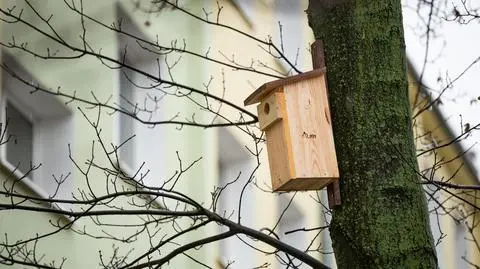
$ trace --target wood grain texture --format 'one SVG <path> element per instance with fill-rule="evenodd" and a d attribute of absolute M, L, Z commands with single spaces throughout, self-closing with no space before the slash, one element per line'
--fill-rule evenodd
<path fill-rule="evenodd" d="M 278 191 L 318 190 L 338 179 L 338 170 L 333 138 L 325 78 L 325 69 L 319 69 L 292 77 L 267 83 L 262 86 L 245 100 L 245 104 L 251 104 L 261 102 L 257 107 L 260 128 L 265 131 L 272 184 L 272 190 Z"/>
<path fill-rule="evenodd" d="M 293 178 L 338 178 L 338 169 L 337 162 L 333 140 L 333 136 L 326 92 L 324 77 L 323 75 L 318 77 L 312 78 L 285 86 L 284 92 L 286 101 L 286 113 L 289 118 L 289 130 L 291 138 L 294 165 L 296 173 Z"/>
<path fill-rule="evenodd" d="M 283 116 L 282 109 L 281 109 L 284 104 L 284 97 L 283 90 L 279 92 L 275 92 L 263 100 L 257 107 L 257 113 L 259 121 L 259 126 L 261 130 L 265 130 L 272 124 L 279 120 L 281 120 Z"/>
<path fill-rule="evenodd" d="M 286 131 L 285 126 L 288 126 L 288 117 L 284 117 L 281 119 L 276 121 L 268 126 L 265 131 L 266 137 L 268 155 L 272 184 L 272 188 L 274 191 L 278 189 L 292 178 L 293 171 L 290 170 L 294 167 L 291 163 L 292 155 L 289 144 L 291 144 L 288 132 Z M 283 95 L 277 96 L 277 101 L 280 101 L 280 108 L 285 114 L 285 101 Z"/>

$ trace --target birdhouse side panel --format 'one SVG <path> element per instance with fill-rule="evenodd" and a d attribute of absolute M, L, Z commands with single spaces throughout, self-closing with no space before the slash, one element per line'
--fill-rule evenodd
<path fill-rule="evenodd" d="M 286 104 L 286 113 L 289 119 L 289 128 L 293 158 L 294 169 L 295 173 L 292 178 L 333 178 L 338 177 L 338 169 L 333 139 L 333 135 L 328 104 L 327 93 L 324 75 L 318 77 L 309 79 L 285 86 L 284 93 Z"/>
<path fill-rule="evenodd" d="M 291 168 L 293 168 L 293 163 L 290 163 L 291 158 L 289 158 L 289 148 L 287 145 L 289 144 L 288 137 L 287 138 L 284 126 L 285 122 L 285 118 L 279 121 L 278 121 L 271 125 L 265 132 L 267 144 L 268 157 L 269 161 L 270 170 L 272 185 L 272 190 L 277 190 L 292 178 L 292 173 Z"/>

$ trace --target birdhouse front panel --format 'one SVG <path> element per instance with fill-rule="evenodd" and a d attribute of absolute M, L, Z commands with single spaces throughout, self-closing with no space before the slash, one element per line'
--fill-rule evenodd
<path fill-rule="evenodd" d="M 324 70 L 317 70 L 265 84 L 246 99 L 245 105 L 261 102 L 257 108 L 260 127 L 265 132 L 272 184 L 272 190 L 277 191 L 289 191 L 321 189 L 335 180 L 337 180 L 339 176 L 333 139 Z"/>
<path fill-rule="evenodd" d="M 290 144 L 289 132 L 284 128 L 286 120 L 288 120 L 284 115 L 281 119 L 266 127 L 265 132 L 270 168 L 274 167 L 276 169 L 270 169 L 272 181 L 272 188 L 276 190 L 286 183 L 293 176 L 292 170 L 294 169 L 293 164 L 290 160 L 292 155 L 291 151 L 291 147 L 287 146 Z M 284 113 L 285 111 L 285 105 L 283 97 L 283 93 L 278 93 L 273 95 L 281 104 L 280 110 Z M 258 106 L 263 109 L 268 102 L 263 103 Z M 258 115 L 265 115 L 265 112 Z"/>

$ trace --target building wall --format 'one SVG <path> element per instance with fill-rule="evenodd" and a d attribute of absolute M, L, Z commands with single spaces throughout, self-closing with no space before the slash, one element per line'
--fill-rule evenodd
<path fill-rule="evenodd" d="M 32 76 L 47 88 L 60 89 L 71 94 L 75 91 L 76 97 L 92 100 L 94 94 L 99 100 L 106 100 L 110 97 L 117 98 L 119 83 L 117 70 L 108 68 L 100 63 L 95 57 L 86 56 L 72 62 L 64 60 L 51 60 L 45 61 L 30 56 L 18 50 L 4 50 Z M 134 12 L 130 1 L 84 1 L 85 12 L 109 25 L 117 20 L 116 16 L 119 5 L 147 38 L 155 40 L 157 34 L 166 38 L 160 41 L 170 45 L 171 39 L 187 36 L 189 44 L 195 44 L 196 49 L 203 52 L 203 26 L 187 18 L 178 19 L 167 12 L 165 16 L 149 18 L 151 24 L 147 28 L 145 15 L 140 12 Z M 86 236 L 82 236 L 69 230 L 65 230 L 39 243 L 38 249 L 47 254 L 45 259 L 67 257 L 66 268 L 97 268 L 99 261 L 99 250 L 103 250 L 106 257 L 112 253 L 112 240 L 95 240 Z M 178 168 L 176 153 L 178 151 L 184 162 L 188 163 L 202 156 L 209 148 L 205 142 L 207 135 L 200 129 L 185 129 L 181 131 L 176 130 L 176 126 L 157 127 L 163 134 L 163 152 L 145 152 L 145 159 L 155 160 L 156 156 L 164 156 L 162 166 L 166 168 L 158 174 L 165 176 L 155 180 L 164 181 L 164 177 L 173 175 Z M 8 233 L 10 242 L 37 234 L 55 231 L 48 220 L 63 222 L 65 218 L 46 213 L 34 213 L 12 210 L 0 212 L 0 225 L 2 232 Z M 87 117 L 95 121 L 98 109 L 88 109 L 74 102 L 66 107 L 72 112 L 73 134 L 71 144 L 72 157 L 85 169 L 84 163 L 92 156 L 92 142 L 96 139 L 94 130 L 77 107 L 79 105 Z M 78 44 L 81 28 L 80 19 L 67 9 L 61 1 L 46 1 L 41 3 L 34 3 L 40 14 L 54 13 L 54 25 L 65 40 Z M 205 176 L 208 165 L 200 164 L 184 176 L 181 188 L 186 193 L 199 200 L 209 199 L 214 178 Z M 43 53 L 47 45 L 53 52 L 56 46 L 49 40 L 32 31 L 15 24 L 2 24 L 2 40 L 9 40 L 13 35 L 17 41 L 27 40 L 30 48 L 34 48 Z M 101 49 L 103 53 L 115 58 L 119 49 L 116 34 L 87 22 L 87 39 L 96 52 Z M 200 61 L 193 59 L 185 59 L 189 63 L 177 69 L 176 78 L 189 85 L 205 80 L 206 75 Z M 100 124 L 102 140 L 118 144 L 118 123 L 115 115 L 109 117 L 106 111 L 102 111 Z M 98 194 L 105 193 L 105 175 L 100 171 L 93 168 L 89 175 L 91 188 Z M 191 114 L 191 103 L 181 100 L 165 103 L 165 111 L 179 111 L 186 115 Z M 71 189 L 67 194 L 86 187 L 85 177 L 76 169 L 72 169 L 70 178 L 72 183 Z M 73 228 L 81 230 L 84 226 L 90 233 L 102 235 L 102 231 L 95 227 L 88 218 L 77 220 Z M 193 254 L 213 261 L 217 255 L 215 249 L 203 248 Z M 174 268 L 187 268 L 193 265 L 190 259 L 175 259 L 170 265 Z M 100 164 L 108 164 L 97 140 L 94 149 L 96 161 Z M 5 167 L 1 167 L 1 184 L 10 184 L 14 180 Z M 45 29 L 44 25 L 25 7 L 24 18 Z M 140 238 L 132 255 L 150 247 L 148 240 Z M 60 154 L 51 156 L 44 163 L 51 163 L 58 159 L 68 159 L 68 152 L 64 151 Z M 108 219 L 115 223 L 134 221 L 134 218 L 122 216 Z M 110 228 L 109 233 L 122 236 L 122 228 Z M 122 247 L 120 253 L 125 253 L 132 245 L 117 243 Z M 203 235 L 213 232 L 213 226 L 198 232 Z M 198 8 L 200 1 L 192 1 L 187 8 Z M 28 185 L 18 184 L 19 191 L 29 191 Z M 67 50 L 59 48 L 59 53 L 72 53 Z M 176 27 L 166 27 L 173 21 Z M 62 104 L 69 99 L 59 98 Z M 2 201 L 10 199 L 2 196 Z M 30 184 L 36 190 L 35 184 Z M 140 141 L 145 144 L 149 141 Z"/>
<path fill-rule="evenodd" d="M 425 110 L 421 110 L 428 105 L 431 99 L 426 95 L 426 91 L 420 90 L 414 72 L 410 68 L 409 79 L 410 98 L 413 109 L 413 116 L 419 111 L 424 111 L 416 116 L 413 122 L 417 148 L 417 153 L 422 155 L 418 157 L 419 171 L 428 179 L 463 185 L 478 185 L 477 180 L 468 162 L 465 158 L 464 151 L 458 143 L 452 143 L 447 146 L 441 146 L 450 143 L 454 138 L 446 125 L 445 121 L 436 104 Z M 461 257 L 463 256 L 470 262 L 477 264 L 479 257 L 479 250 L 473 240 L 472 233 L 477 239 L 479 231 L 476 224 L 476 215 L 471 205 L 475 205 L 479 202 L 475 199 L 475 192 L 469 191 L 457 191 L 453 188 L 446 191 L 439 191 L 434 187 L 429 185 L 424 187 L 429 194 L 426 198 L 429 200 L 430 220 L 433 235 L 437 245 L 437 252 L 440 268 L 467 268 L 471 266 Z M 437 147 L 437 149 L 424 154 L 421 152 Z M 469 228 L 474 229 L 470 233 Z"/>

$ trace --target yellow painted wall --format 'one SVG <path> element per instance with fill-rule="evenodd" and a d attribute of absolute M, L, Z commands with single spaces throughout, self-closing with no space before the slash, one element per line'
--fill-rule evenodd
<path fill-rule="evenodd" d="M 429 179 L 461 185 L 478 185 L 477 180 L 463 155 L 464 151 L 457 143 L 451 143 L 455 138 L 448 128 L 437 105 L 432 106 L 428 109 L 423 109 L 430 105 L 431 100 L 424 91 L 420 91 L 414 72 L 409 72 L 409 79 L 410 98 L 413 109 L 412 115 L 417 115 L 413 120 L 414 132 L 416 139 L 419 169 Z M 426 198 L 430 200 L 430 210 L 438 208 L 437 212 L 431 211 L 431 226 L 439 226 L 443 235 L 437 235 L 436 241 L 442 236 L 441 242 L 437 247 L 439 262 L 443 268 L 464 268 L 458 261 L 458 257 L 465 254 L 460 252 L 464 248 L 467 252 L 467 259 L 476 264 L 480 261 L 479 250 L 471 235 L 478 239 L 480 231 L 478 227 L 478 213 L 473 213 L 477 211 L 470 205 L 479 205 L 474 191 L 460 191 L 450 188 L 445 191 L 433 192 L 434 188 L 428 185 L 424 187 L 433 195 Z M 472 232 L 468 231 L 464 240 L 455 240 L 456 233 L 459 228 L 460 222 L 466 222 L 466 227 L 472 228 Z M 432 176 L 432 166 L 434 172 Z M 467 264 L 463 262 L 463 266 Z M 437 148 L 434 150 L 428 149 Z"/>

